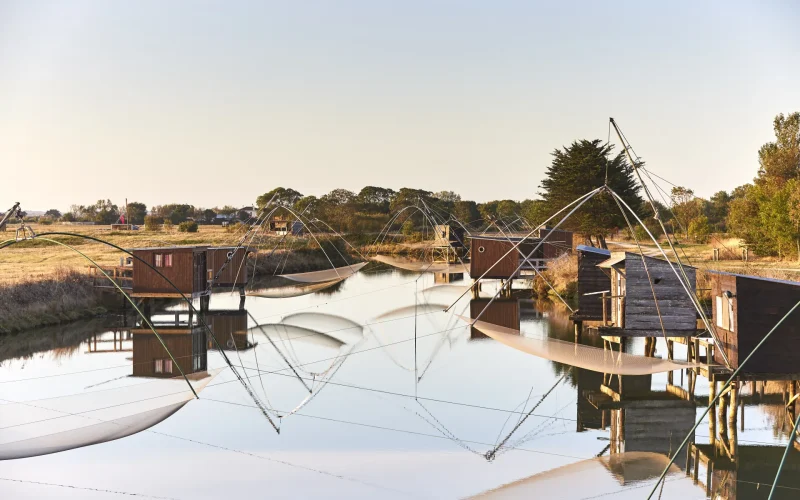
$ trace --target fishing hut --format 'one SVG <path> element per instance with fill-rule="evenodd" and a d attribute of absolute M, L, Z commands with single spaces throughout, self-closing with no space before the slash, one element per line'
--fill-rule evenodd
<path fill-rule="evenodd" d="M 743 360 L 754 351 L 755 347 L 764 337 L 800 300 L 800 282 L 772 279 L 714 271 L 709 272 L 712 303 L 713 320 L 720 348 L 724 349 L 732 369 L 736 369 Z M 743 370 L 743 374 L 771 379 L 800 380 L 800 353 L 794 348 L 800 340 L 800 316 L 796 316 L 782 323 L 764 344 L 754 353 Z M 714 352 L 714 361 L 724 365 L 724 359 L 718 347 Z"/>
<path fill-rule="evenodd" d="M 133 272 L 132 297 L 147 298 L 180 298 L 182 294 L 189 298 L 197 298 L 207 294 L 207 246 L 174 246 L 166 247 L 137 248 L 129 251 L 138 258 L 133 260 Z M 162 273 L 163 277 L 145 263 L 149 264 Z M 171 280 L 172 284 L 163 278 Z"/>
<path fill-rule="evenodd" d="M 611 257 L 611 251 L 590 246 L 578 245 L 576 249 L 578 265 L 578 278 L 577 282 L 578 308 L 569 318 L 576 323 L 576 332 L 580 331 L 582 321 L 599 321 L 603 319 L 603 302 L 605 297 L 610 294 L 610 285 L 609 276 L 606 271 L 597 266 Z"/>
<path fill-rule="evenodd" d="M 204 314 L 204 320 L 213 333 L 222 350 L 246 350 L 254 347 L 254 344 L 248 340 L 248 318 L 247 311 L 239 309 L 240 310 L 223 310 L 209 311 Z M 207 338 L 208 349 L 219 349 L 213 338 Z"/>
<path fill-rule="evenodd" d="M 515 279 L 525 275 L 535 275 L 537 271 L 546 269 L 547 263 L 563 255 L 571 253 L 572 249 L 572 233 L 567 231 L 541 229 L 541 237 L 526 237 L 489 234 L 470 236 L 471 243 L 470 258 L 470 276 L 477 278 L 486 273 L 485 278 L 494 279 Z M 522 264 L 518 272 L 516 269 Z M 549 239 L 543 241 L 545 237 Z"/>
<path fill-rule="evenodd" d="M 542 246 L 543 248 L 543 259 L 550 260 L 560 257 L 562 255 L 571 253 L 573 249 L 573 232 L 559 229 L 554 229 L 545 227 L 538 230 L 538 236 L 541 240 L 547 238 Z"/>
<path fill-rule="evenodd" d="M 519 331 L 520 327 L 520 300 L 516 298 L 499 298 L 490 303 L 490 299 L 472 299 L 470 302 L 470 319 L 475 320 L 480 315 L 479 320 L 507 328 Z M 487 336 L 476 329 L 475 327 L 471 327 L 470 338 L 473 339 L 488 338 Z M 484 310 L 486 307 L 486 311 L 481 315 Z"/>
<path fill-rule="evenodd" d="M 464 236 L 465 232 L 461 226 L 446 224 L 442 224 L 434 226 L 434 241 L 431 247 L 434 261 L 451 262 L 456 262 L 459 258 L 463 258 L 465 254 Z"/>
<path fill-rule="evenodd" d="M 180 376 L 182 370 L 186 375 L 207 370 L 207 355 L 206 332 L 204 328 L 197 325 L 189 314 L 188 320 L 184 320 L 185 314 L 175 313 L 174 316 L 168 314 L 165 319 L 151 318 L 151 323 L 160 336 L 161 340 L 145 325 L 140 325 L 130 331 L 133 337 L 132 346 L 133 376 L 161 378 L 168 378 Z"/>
<path fill-rule="evenodd" d="M 678 278 L 674 271 L 681 272 L 675 264 L 675 271 L 667 260 L 627 252 L 612 252 L 610 257 L 596 266 L 608 273 L 608 288 L 611 293 L 602 300 L 601 326 L 591 326 L 590 330 L 605 336 L 624 337 L 689 337 L 697 334 L 697 311 L 692 298 L 687 293 L 682 280 Z M 696 287 L 696 269 L 689 266 L 683 266 L 683 271 L 688 279 L 687 289 L 693 294 Z"/>
<path fill-rule="evenodd" d="M 275 235 L 283 236 L 288 234 L 290 235 L 299 236 L 303 234 L 304 224 L 299 220 L 290 220 L 290 218 L 278 216 L 270 219 L 268 223 L 268 228 L 269 232 Z"/>

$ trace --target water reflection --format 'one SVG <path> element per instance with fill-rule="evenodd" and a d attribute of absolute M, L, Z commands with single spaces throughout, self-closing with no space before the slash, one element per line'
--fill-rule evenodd
<path fill-rule="evenodd" d="M 154 384 L 174 382 L 179 368 L 207 383 L 213 373 L 227 366 L 223 354 L 238 368 L 248 388 L 269 404 L 269 411 L 284 416 L 277 435 L 229 368 L 217 375 L 194 402 L 176 401 L 139 431 L 159 423 L 158 432 L 193 439 L 192 445 L 143 432 L 102 446 L 14 464 L 19 471 L 47 480 L 55 469 L 76 475 L 93 458 L 140 474 L 152 463 L 151 476 L 156 478 L 173 463 L 200 464 L 206 459 L 223 467 L 213 478 L 197 477 L 185 492 L 168 480 L 156 483 L 153 495 L 201 498 L 257 495 L 267 483 L 275 496 L 385 498 L 426 493 L 438 498 L 465 497 L 489 490 L 494 497 L 532 483 L 535 488 L 521 494 L 580 498 L 605 494 L 641 498 L 681 441 L 708 398 L 705 382 L 679 375 L 610 376 L 538 358 L 485 338 L 457 316 L 476 319 L 496 290 L 490 282 L 477 298 L 470 294 L 443 313 L 471 284 L 452 276 L 443 284 L 432 274 L 377 269 L 364 271 L 328 290 L 279 300 L 250 296 L 240 311 L 238 295 L 215 294 L 203 318 L 220 343 L 222 352 L 181 304 L 170 304 L 151 313 L 157 329 L 179 364 L 168 367 L 166 351 L 150 330 L 128 319 L 128 324 L 78 323 L 54 332 L 0 338 L 0 398 L 10 401 L 34 401 L 71 394 L 126 394 L 147 400 Z M 664 487 L 662 498 L 703 497 L 708 469 L 711 491 L 724 498 L 750 498 L 765 491 L 777 467 L 777 451 L 748 450 L 757 445 L 782 451 L 791 417 L 785 406 L 793 394 L 788 382 L 759 384 L 738 391 L 748 424 L 729 404 L 721 426 L 718 407 L 712 433 L 703 424 L 692 442 L 700 457 L 696 485 L 679 470 Z M 534 301 L 526 291 L 516 291 L 493 302 L 480 319 L 519 331 L 521 336 L 575 341 L 574 330 L 563 305 Z M 137 481 L 122 474 L 104 484 L 115 489 L 137 491 Z M 584 335 L 580 343 L 602 348 L 602 338 Z M 793 462 L 781 482 L 794 486 Z M 253 454 L 277 459 L 269 468 Z M 187 392 L 187 385 L 179 378 L 172 390 Z M 237 474 L 247 474 L 251 481 L 227 481 Z M 241 454 L 197 443 L 206 443 L 252 454 Z M 104 397 L 92 403 L 104 407 L 113 403 Z M 686 451 L 678 457 L 679 467 L 686 468 Z M 629 352 L 641 350 L 640 343 L 633 342 Z M 735 433 L 728 423 L 736 413 Z M 758 493 L 750 482 L 762 482 Z M 498 464 L 486 465 L 488 455 Z M 695 476 L 692 459 L 688 471 Z"/>

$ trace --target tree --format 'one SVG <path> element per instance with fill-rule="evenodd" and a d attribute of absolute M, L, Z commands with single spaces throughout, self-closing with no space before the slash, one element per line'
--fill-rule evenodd
<path fill-rule="evenodd" d="M 698 242 L 705 242 L 710 234 L 710 228 L 708 218 L 704 214 L 700 214 L 689 222 L 688 229 L 689 234 Z"/>
<path fill-rule="evenodd" d="M 672 205 L 671 209 L 675 217 L 688 239 L 689 232 L 689 225 L 692 220 L 700 216 L 702 212 L 701 205 L 692 190 L 679 186 L 674 186 L 671 191 L 671 195 Z"/>
<path fill-rule="evenodd" d="M 214 222 L 215 222 L 217 214 L 213 209 L 204 209 L 201 216 L 202 220 L 206 223 L 210 224 Z"/>
<path fill-rule="evenodd" d="M 44 215 L 53 219 L 57 219 L 61 218 L 62 215 L 60 211 L 56 209 L 50 209 L 46 211 Z"/>
<path fill-rule="evenodd" d="M 481 218 L 481 215 L 478 209 L 476 202 L 472 201 L 456 201 L 454 204 L 452 214 L 457 219 L 463 224 L 467 226 L 473 224 Z"/>
<path fill-rule="evenodd" d="M 706 212 L 710 224 L 719 231 L 723 231 L 727 230 L 726 221 L 728 215 L 731 196 L 725 191 L 717 191 L 709 200 Z"/>
<path fill-rule="evenodd" d="M 365 186 L 357 195 L 358 201 L 361 206 L 361 210 L 372 213 L 389 213 L 391 202 L 396 195 L 395 190 L 373 186 Z"/>
<path fill-rule="evenodd" d="M 140 225 L 144 223 L 144 219 L 147 214 L 147 208 L 145 204 L 140 202 L 132 202 L 127 205 L 128 216 L 127 214 L 128 219 L 127 223 L 133 224 Z"/>
<path fill-rule="evenodd" d="M 790 180 L 800 177 L 800 112 L 795 112 L 786 117 L 781 113 L 774 119 L 773 126 L 776 138 L 776 142 L 768 142 L 761 147 L 758 154 L 760 167 L 758 173 L 757 183 L 771 183 L 777 187 L 781 187 Z"/>
<path fill-rule="evenodd" d="M 453 191 L 440 191 L 433 194 L 433 197 L 444 202 L 448 202 L 453 203 L 461 201 L 461 196 Z"/>
<path fill-rule="evenodd" d="M 278 187 L 259 196 L 256 201 L 256 205 L 258 209 L 262 209 L 272 200 L 273 204 L 279 204 L 291 206 L 295 204 L 299 199 L 303 197 L 303 194 L 293 189 L 289 188 Z"/>
<path fill-rule="evenodd" d="M 118 207 L 109 200 L 98 200 L 90 210 L 93 215 L 94 221 L 98 224 L 115 224 L 119 219 L 119 212 Z"/>
<path fill-rule="evenodd" d="M 643 200 L 638 196 L 639 188 L 634 177 L 633 167 L 626 162 L 623 152 L 612 157 L 612 146 L 603 143 L 599 140 L 579 140 L 562 149 L 557 149 L 552 153 L 553 159 L 540 186 L 543 205 L 548 216 L 553 214 L 579 197 L 603 185 L 608 171 L 608 186 L 615 192 L 638 214 L 643 214 Z M 605 237 L 615 228 L 627 227 L 622 214 L 613 198 L 603 191 L 587 202 L 560 227 L 583 233 L 590 242 L 593 235 L 601 247 L 605 247 Z"/>
<path fill-rule="evenodd" d="M 420 201 L 428 202 L 432 201 L 432 192 L 423 190 L 410 188 L 401 188 L 392 199 L 390 203 L 390 211 L 394 212 L 395 211 L 411 205 L 421 206 Z"/>

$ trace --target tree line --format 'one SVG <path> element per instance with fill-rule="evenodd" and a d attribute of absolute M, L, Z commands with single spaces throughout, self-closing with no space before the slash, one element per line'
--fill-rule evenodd
<path fill-rule="evenodd" d="M 306 218 L 324 220 L 338 231 L 352 233 L 379 232 L 395 212 L 410 205 L 427 206 L 445 217 L 451 215 L 470 228 L 479 229 L 493 224 L 499 228 L 525 228 L 542 222 L 578 197 L 606 184 L 624 200 L 656 236 L 662 232 L 656 220 L 652 206 L 642 198 L 636 171 L 645 172 L 651 181 L 669 182 L 664 179 L 650 177 L 644 162 L 632 166 L 622 151 L 615 153 L 613 146 L 598 140 L 579 140 L 554 150 L 536 197 L 523 200 L 500 199 L 482 203 L 464 199 L 453 191 L 432 191 L 407 187 L 397 190 L 376 186 L 366 186 L 357 192 L 339 188 L 321 196 L 306 195 L 292 188 L 278 186 L 256 198 L 256 210 L 281 205 Z M 731 192 L 719 191 L 708 199 L 698 198 L 690 188 L 678 185 L 656 186 L 653 203 L 668 231 L 678 239 L 703 242 L 714 234 L 726 234 L 740 238 L 759 255 L 800 256 L 800 112 L 788 115 L 778 114 L 773 123 L 776 140 L 763 145 L 758 152 L 758 170 L 753 182 L 736 188 Z M 607 236 L 621 230 L 633 230 L 633 237 L 649 238 L 630 216 L 627 221 L 614 198 L 602 191 L 586 203 L 560 227 L 582 234 L 585 242 L 605 248 Z M 203 208 L 177 203 L 154 206 L 149 211 L 143 202 L 128 203 L 129 223 L 142 224 L 148 215 L 156 221 L 177 224 L 190 220 L 202 223 L 214 223 L 221 214 L 228 220 L 249 221 L 251 213 L 230 206 Z M 73 205 L 66 214 L 51 209 L 44 217 L 66 221 L 90 221 L 101 224 L 115 223 L 124 209 L 107 200 L 99 200 L 93 205 Z M 425 223 L 421 214 L 410 211 L 405 229 L 416 230 Z M 288 210 L 276 215 L 295 217 Z"/>

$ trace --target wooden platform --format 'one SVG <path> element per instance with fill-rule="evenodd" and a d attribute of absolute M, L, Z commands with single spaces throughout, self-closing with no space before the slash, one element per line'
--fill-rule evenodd
<path fill-rule="evenodd" d="M 665 333 L 667 337 L 683 337 L 681 338 L 694 337 L 703 333 L 704 330 L 692 329 L 694 330 L 666 330 L 666 332 L 660 330 L 642 330 L 626 329 L 609 326 L 588 326 L 587 331 L 601 336 L 625 338 L 663 337 Z"/>

